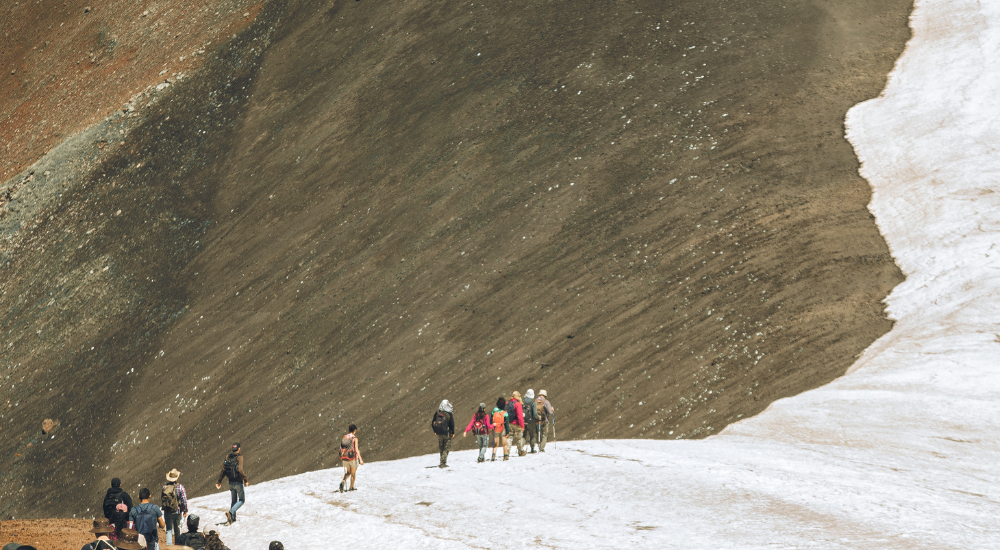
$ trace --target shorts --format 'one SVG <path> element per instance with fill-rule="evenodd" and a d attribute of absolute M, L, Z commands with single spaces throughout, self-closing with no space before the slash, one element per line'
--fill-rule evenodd
<path fill-rule="evenodd" d="M 349 460 L 342 458 L 342 465 L 346 468 L 357 468 L 358 464 L 358 462 L 356 458 L 352 460 Z"/>

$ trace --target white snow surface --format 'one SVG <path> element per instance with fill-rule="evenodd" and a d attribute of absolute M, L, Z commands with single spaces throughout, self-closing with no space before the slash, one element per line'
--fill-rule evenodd
<path fill-rule="evenodd" d="M 341 469 L 318 471 L 251 486 L 237 524 L 217 528 L 233 550 L 265 549 L 269 540 L 282 540 L 289 549 L 333 549 L 347 535 L 353 548 L 507 548 L 521 546 L 560 548 L 769 548 L 959 549 L 1000 548 L 997 466 L 1000 459 L 1000 165 L 1000 0 L 918 0 L 911 21 L 914 34 L 880 98 L 858 105 L 848 115 L 846 127 L 875 193 L 870 207 L 906 279 L 887 299 L 894 329 L 871 346 L 845 376 L 822 388 L 773 403 L 765 412 L 701 441 L 626 440 L 561 442 L 545 454 L 476 465 L 474 451 L 454 452 L 447 470 L 435 469 L 436 455 L 361 466 L 357 492 L 337 494 Z M 227 492 L 193 500 L 206 525 L 221 518 L 230 501 Z"/>

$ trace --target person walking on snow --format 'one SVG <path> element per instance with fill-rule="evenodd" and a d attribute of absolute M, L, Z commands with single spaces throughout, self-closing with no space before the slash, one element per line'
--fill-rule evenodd
<path fill-rule="evenodd" d="M 536 453 L 535 446 L 538 442 L 538 427 L 537 422 L 538 418 L 534 393 L 533 389 L 528 389 L 524 397 L 523 409 L 525 429 L 525 441 L 529 453 Z"/>
<path fill-rule="evenodd" d="M 345 492 L 345 485 L 347 480 L 350 476 L 350 488 L 346 490 L 351 491 L 356 490 L 355 485 L 356 474 L 358 466 L 364 464 L 362 457 L 361 459 L 358 440 L 356 436 L 357 428 L 355 424 L 350 424 L 348 428 L 348 433 L 342 437 L 341 446 L 340 457 L 345 470 L 344 476 L 339 486 L 339 492 Z"/>
<path fill-rule="evenodd" d="M 236 512 L 245 502 L 245 496 L 244 487 L 249 487 L 249 482 L 244 470 L 244 458 L 241 452 L 241 447 L 239 442 L 232 444 L 232 449 L 224 463 L 222 470 L 216 482 L 216 488 L 220 489 L 223 478 L 228 479 L 232 502 L 231 509 L 226 512 L 227 521 L 226 525 L 230 525 L 236 521 Z"/>
<path fill-rule="evenodd" d="M 469 424 L 463 433 L 464 438 L 471 429 L 476 437 L 479 448 L 479 456 L 477 462 L 481 463 L 485 462 L 485 454 L 488 443 L 489 434 L 492 432 L 493 427 L 486 412 L 486 404 L 480 403 L 479 407 Z M 494 461 L 495 459 L 495 450 L 494 452 Z"/>
<path fill-rule="evenodd" d="M 523 440 L 524 422 L 524 417 L 520 393 L 517 391 L 513 391 L 511 400 L 507 404 L 506 410 L 508 414 L 511 434 L 513 440 L 512 445 L 517 448 L 518 456 L 522 457 L 527 454 L 524 448 Z"/>
<path fill-rule="evenodd" d="M 498 446 L 502 448 L 504 461 L 509 459 L 509 446 L 506 436 L 508 421 L 505 409 L 506 405 L 506 399 L 502 396 L 498 398 L 496 405 L 491 412 L 492 417 L 491 444 L 493 451 L 491 461 L 495 461 L 497 448 Z"/>
<path fill-rule="evenodd" d="M 548 426 L 552 425 L 554 434 L 554 410 L 552 404 L 548 401 L 546 390 L 540 390 L 539 395 L 536 400 L 536 407 L 538 415 L 539 437 L 539 452 L 545 452 L 545 447 L 548 435 Z"/>
<path fill-rule="evenodd" d="M 186 494 L 183 485 L 177 483 L 181 472 L 173 468 L 166 476 L 167 483 L 161 489 L 161 510 L 163 511 L 166 524 L 166 544 L 171 545 L 175 539 L 180 538 L 181 518 L 187 516 L 188 510 Z"/>
<path fill-rule="evenodd" d="M 439 467 L 443 468 L 447 467 L 447 459 L 451 446 L 451 440 L 454 436 L 454 421 L 452 412 L 453 408 L 451 403 L 446 399 L 441 402 L 438 410 L 434 414 L 432 418 L 432 429 L 438 437 L 440 456 L 440 462 Z"/>

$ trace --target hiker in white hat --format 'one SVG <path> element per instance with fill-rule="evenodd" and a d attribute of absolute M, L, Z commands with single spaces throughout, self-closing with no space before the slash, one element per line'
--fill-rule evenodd
<path fill-rule="evenodd" d="M 552 427 L 553 440 L 555 440 L 554 415 L 554 410 L 552 405 L 547 398 L 547 391 L 543 389 L 539 391 L 538 397 L 535 399 L 538 416 L 539 444 L 539 452 L 544 452 L 548 437 L 548 426 Z"/>

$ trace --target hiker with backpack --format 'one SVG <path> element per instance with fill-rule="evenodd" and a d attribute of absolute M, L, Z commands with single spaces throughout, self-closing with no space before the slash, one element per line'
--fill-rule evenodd
<path fill-rule="evenodd" d="M 524 420 L 524 416 L 521 401 L 521 396 L 518 391 L 514 391 L 510 400 L 507 402 L 506 411 L 508 415 L 510 436 L 513 440 L 511 445 L 517 448 L 518 456 L 522 457 L 526 455 L 523 442 Z"/>
<path fill-rule="evenodd" d="M 191 514 L 187 516 L 187 525 L 188 531 L 177 537 L 177 544 L 189 547 L 195 550 L 205 550 L 207 544 L 205 535 L 198 531 L 200 519 L 199 515 Z"/>
<path fill-rule="evenodd" d="M 224 525 L 230 525 L 236 521 L 236 512 L 245 502 L 245 496 L 244 487 L 249 486 L 249 482 L 244 470 L 244 458 L 241 452 L 241 444 L 237 442 L 232 445 L 231 451 L 224 462 L 222 470 L 216 482 L 216 488 L 220 490 L 222 481 L 224 478 L 228 479 L 232 500 L 231 509 L 225 513 L 227 521 Z"/>
<path fill-rule="evenodd" d="M 509 443 L 506 436 L 509 424 L 506 411 L 506 399 L 502 396 L 497 399 L 496 405 L 492 411 L 492 418 L 491 445 L 493 450 L 491 461 L 495 461 L 497 448 L 498 446 L 502 448 L 503 452 L 503 460 L 509 460 Z"/>
<path fill-rule="evenodd" d="M 348 426 L 348 433 L 342 436 L 340 457 L 345 470 L 344 476 L 339 486 L 340 493 L 345 492 L 345 487 L 348 477 L 350 477 L 350 488 L 346 491 L 352 491 L 356 490 L 355 485 L 356 474 L 359 466 L 364 464 L 363 460 L 360 454 L 358 439 L 356 438 L 357 426 L 353 423 Z"/>
<path fill-rule="evenodd" d="M 112 516 L 119 504 L 126 504 L 126 512 L 129 512 L 133 506 L 133 501 L 127 492 L 121 488 L 121 482 L 119 478 L 113 478 L 111 481 L 111 486 L 107 491 L 102 504 L 102 507 L 105 518 L 112 520 Z"/>
<path fill-rule="evenodd" d="M 494 430 L 486 411 L 486 404 L 480 403 L 477 411 L 463 433 L 463 439 L 471 429 L 476 437 L 479 448 L 479 455 L 477 463 L 481 463 L 485 462 L 485 454 L 489 441 L 489 434 Z"/>
<path fill-rule="evenodd" d="M 161 510 L 163 511 L 166 525 L 166 541 L 168 545 L 173 544 L 173 540 L 180 537 L 180 527 L 182 516 L 187 516 L 188 510 L 186 494 L 184 487 L 178 481 L 181 472 L 173 468 L 166 476 L 167 483 L 161 489 Z"/>
<path fill-rule="evenodd" d="M 524 403 L 522 404 L 525 428 L 524 432 L 525 436 L 525 442 L 529 453 L 533 454 L 536 453 L 535 446 L 538 442 L 537 408 L 533 389 L 528 389 L 524 397 Z"/>
<path fill-rule="evenodd" d="M 554 411 L 553 407 L 547 398 L 547 394 L 546 390 L 540 390 L 539 395 L 536 400 L 536 408 L 538 416 L 539 444 L 539 452 L 545 452 L 545 447 L 548 435 L 547 434 L 548 426 L 552 426 L 553 434 L 553 440 L 555 435 L 554 430 Z"/>
<path fill-rule="evenodd" d="M 440 456 L 440 462 L 439 467 L 443 468 L 447 467 L 447 459 L 451 446 L 451 440 L 454 436 L 454 421 L 452 413 L 453 409 L 452 404 L 446 399 L 441 402 L 438 410 L 434 414 L 432 418 L 432 429 L 438 437 Z"/>
<path fill-rule="evenodd" d="M 145 538 L 147 550 L 156 550 L 158 547 L 158 534 L 157 525 L 165 529 L 166 526 L 161 509 L 157 506 L 149 503 L 151 493 L 149 489 L 144 487 L 139 492 L 140 503 L 131 509 L 129 519 L 134 525 L 137 532 Z"/>

